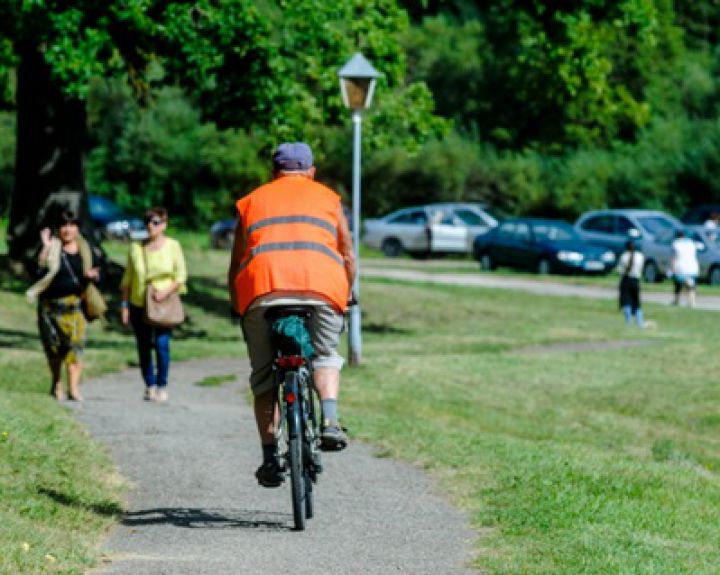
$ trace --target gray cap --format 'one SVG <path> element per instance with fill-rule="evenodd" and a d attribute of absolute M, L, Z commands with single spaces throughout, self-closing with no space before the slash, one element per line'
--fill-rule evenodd
<path fill-rule="evenodd" d="M 303 171 L 307 170 L 313 166 L 313 156 L 312 151 L 309 145 L 303 142 L 286 142 L 279 145 L 273 155 L 273 166 L 276 170 L 297 171 Z"/>

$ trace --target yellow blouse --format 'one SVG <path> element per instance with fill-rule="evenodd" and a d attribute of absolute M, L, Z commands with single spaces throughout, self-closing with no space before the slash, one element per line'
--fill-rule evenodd
<path fill-rule="evenodd" d="M 174 282 L 181 284 L 180 293 L 186 293 L 187 270 L 181 246 L 176 240 L 166 237 L 163 246 L 157 250 L 146 250 L 141 243 L 133 243 L 130 248 L 126 267 L 121 283 L 121 289 L 129 288 L 129 303 L 144 308 L 146 287 L 148 281 L 158 290 L 166 289 Z"/>

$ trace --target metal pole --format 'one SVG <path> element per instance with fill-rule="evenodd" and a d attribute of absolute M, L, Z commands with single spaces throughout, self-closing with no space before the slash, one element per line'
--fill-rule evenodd
<path fill-rule="evenodd" d="M 353 286 L 353 291 L 359 302 L 360 294 L 360 260 L 359 256 L 360 234 L 360 217 L 361 159 L 361 126 L 362 116 L 360 110 L 354 110 L 352 115 L 353 129 L 353 170 L 352 193 L 352 212 L 353 242 L 356 266 L 356 274 Z M 360 365 L 362 354 L 361 327 L 361 312 L 359 303 L 351 308 L 349 325 L 348 352 L 350 365 Z"/>

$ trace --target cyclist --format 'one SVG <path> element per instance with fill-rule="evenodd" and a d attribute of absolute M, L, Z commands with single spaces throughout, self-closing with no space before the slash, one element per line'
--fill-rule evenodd
<path fill-rule="evenodd" d="M 308 324 L 314 350 L 314 380 L 322 405 L 321 447 L 326 450 L 341 450 L 347 446 L 347 438 L 339 423 L 337 405 L 342 359 L 337 350 L 351 287 L 355 273 L 355 261 L 348 224 L 343 212 L 339 195 L 314 180 L 315 169 L 311 147 L 302 142 L 280 144 L 273 155 L 273 180 L 237 201 L 238 218 L 228 276 L 229 290 L 233 308 L 242 318 L 241 324 L 251 363 L 250 385 L 254 396 L 254 410 L 263 452 L 263 462 L 254 475 L 263 487 L 277 487 L 285 478 L 277 456 L 275 431 L 278 415 L 275 405 L 275 383 L 273 377 L 273 357 L 270 342 L 270 326 L 264 315 L 269 306 L 290 305 L 313 306 L 314 312 Z"/>

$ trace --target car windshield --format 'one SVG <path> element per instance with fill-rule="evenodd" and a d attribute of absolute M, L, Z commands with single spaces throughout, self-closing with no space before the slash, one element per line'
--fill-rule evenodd
<path fill-rule="evenodd" d="M 647 232 L 655 236 L 664 236 L 672 233 L 678 229 L 676 225 L 669 219 L 659 216 L 647 216 L 643 217 L 639 217 L 638 220 L 643 229 Z"/>
<path fill-rule="evenodd" d="M 539 223 L 533 224 L 533 231 L 537 241 L 570 241 L 572 240 L 579 241 L 580 239 L 576 232 L 570 225 L 561 223 L 544 223 Z"/>

